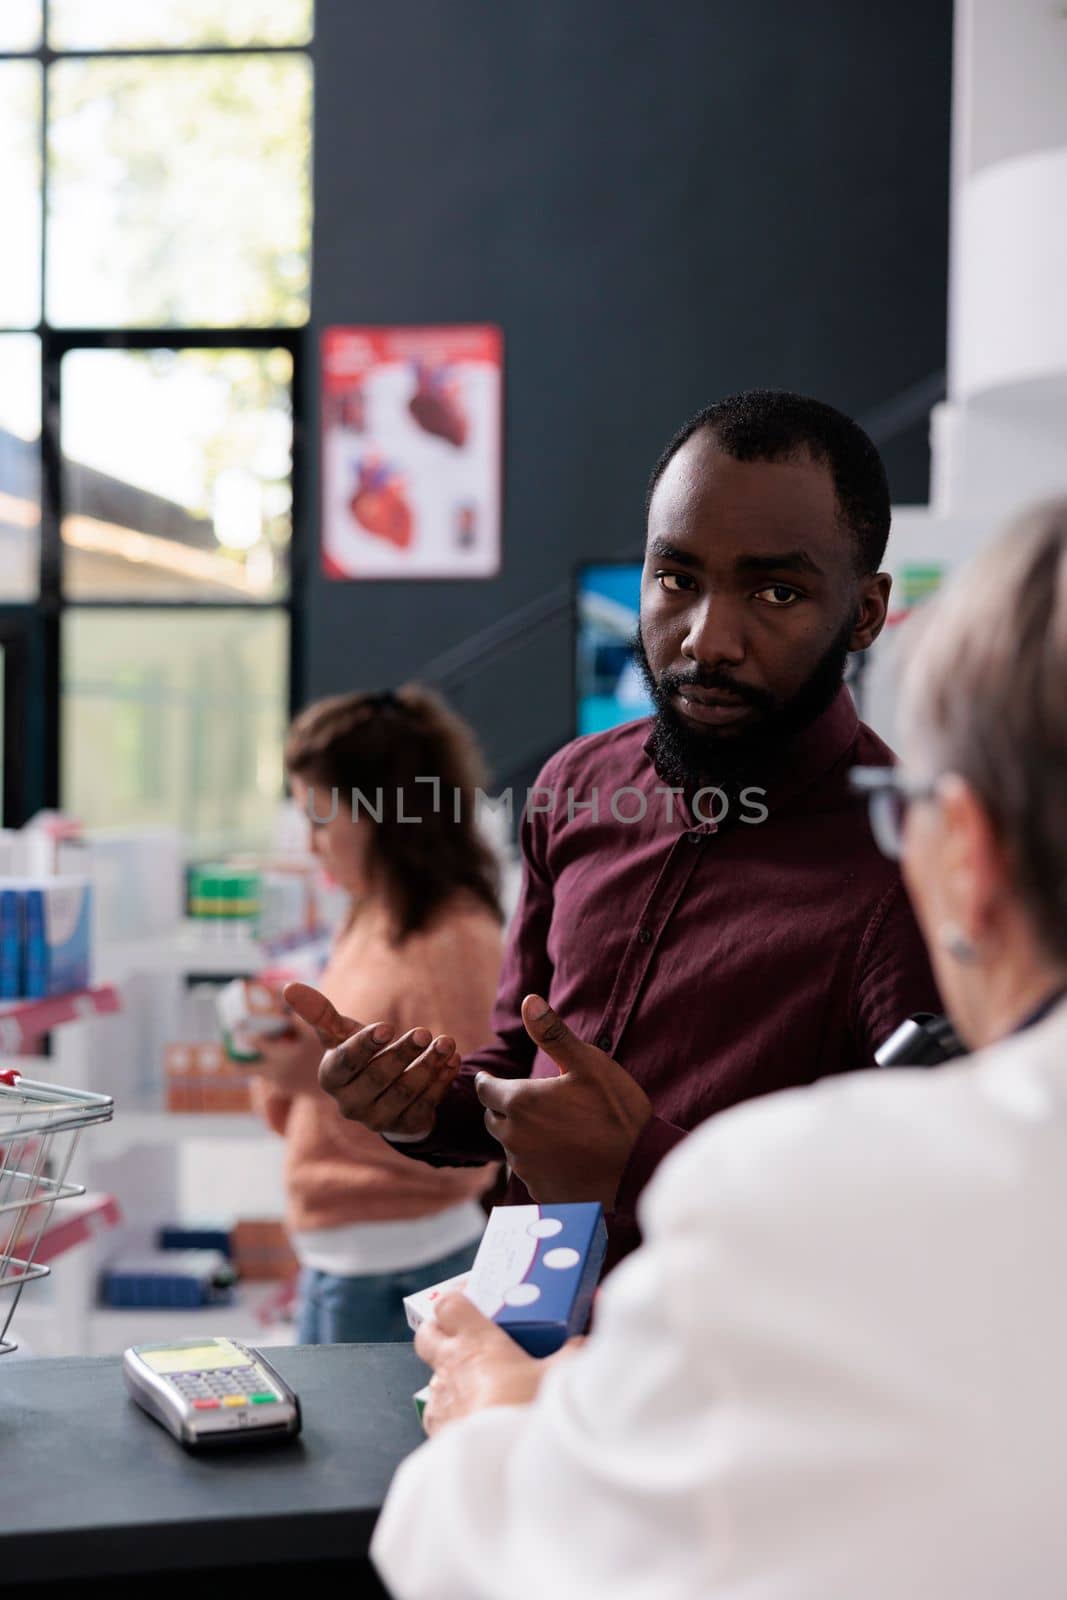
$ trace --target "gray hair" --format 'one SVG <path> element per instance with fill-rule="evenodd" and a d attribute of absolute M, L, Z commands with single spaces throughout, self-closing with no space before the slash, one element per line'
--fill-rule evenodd
<path fill-rule="evenodd" d="M 1044 951 L 1055 960 L 1067 959 L 1067 498 L 1030 508 L 922 609 L 902 681 L 902 727 L 921 753 L 929 778 L 953 771 L 965 779 L 983 803 L 1012 864 L 1017 891 Z"/>

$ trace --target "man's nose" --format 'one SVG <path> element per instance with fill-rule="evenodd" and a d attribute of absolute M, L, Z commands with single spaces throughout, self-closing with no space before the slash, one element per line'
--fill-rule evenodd
<path fill-rule="evenodd" d="M 682 646 L 682 655 L 699 665 L 714 666 L 719 664 L 740 665 L 746 658 L 746 645 L 743 620 L 740 608 L 725 597 L 708 597 L 694 614 Z"/>

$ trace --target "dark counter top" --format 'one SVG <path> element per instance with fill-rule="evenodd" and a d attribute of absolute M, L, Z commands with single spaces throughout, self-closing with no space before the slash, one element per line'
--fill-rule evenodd
<path fill-rule="evenodd" d="M 394 1469 L 423 1439 L 411 1397 L 429 1375 L 408 1344 L 271 1348 L 263 1352 L 300 1397 L 304 1430 L 292 1442 L 207 1455 L 190 1454 L 128 1398 L 118 1358 L 0 1359 L 0 1460 L 3 1464 L 0 1504 L 0 1570 L 4 1582 L 85 1579 L 146 1572 L 362 1559 Z"/>

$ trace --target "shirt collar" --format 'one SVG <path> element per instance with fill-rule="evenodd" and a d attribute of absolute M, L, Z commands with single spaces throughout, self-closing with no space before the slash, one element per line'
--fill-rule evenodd
<path fill-rule="evenodd" d="M 766 804 L 776 809 L 790 803 L 839 763 L 855 740 L 859 722 L 851 692 L 843 683 L 835 698 L 824 712 L 783 747 L 774 771 L 766 780 Z M 652 734 L 651 730 L 643 746 L 644 753 L 652 760 Z"/>
<path fill-rule="evenodd" d="M 1027 1030 L 1043 1020 L 1054 1011 L 1067 996 L 1067 989 L 1059 987 L 1032 1010 L 1011 1030 L 1011 1034 L 1017 1034 Z"/>

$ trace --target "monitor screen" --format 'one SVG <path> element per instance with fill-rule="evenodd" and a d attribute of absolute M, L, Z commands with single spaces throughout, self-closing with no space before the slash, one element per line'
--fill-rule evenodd
<path fill-rule="evenodd" d="M 653 708 L 638 669 L 632 659 L 632 643 L 637 629 L 642 564 L 635 561 L 584 565 L 576 576 L 576 633 L 575 646 L 576 726 L 578 735 L 597 732 L 649 715 Z"/>

